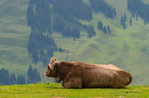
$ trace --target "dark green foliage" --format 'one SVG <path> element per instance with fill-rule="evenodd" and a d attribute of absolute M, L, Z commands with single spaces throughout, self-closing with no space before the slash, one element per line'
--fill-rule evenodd
<path fill-rule="evenodd" d="M 96 11 L 94 12 L 99 12 L 103 13 L 106 17 L 113 18 L 116 16 L 116 10 L 109 5 L 103 0 L 90 0 L 90 1 L 92 8 Z"/>
<path fill-rule="evenodd" d="M 53 52 L 57 50 L 56 45 L 53 39 L 47 35 L 45 37 L 44 32 L 48 32 L 49 35 L 51 32 L 50 26 L 51 22 L 51 17 L 50 4 L 53 2 L 50 0 L 30 0 L 27 12 L 28 24 L 31 28 L 31 33 L 29 37 L 28 47 L 28 51 L 29 53 L 32 57 L 32 61 L 35 63 L 39 62 L 37 61 L 41 61 L 45 64 L 47 64 L 48 59 L 53 56 Z"/>
<path fill-rule="evenodd" d="M 32 31 L 44 32 L 48 32 L 51 33 L 50 28 L 49 29 L 50 25 L 50 21 L 51 23 L 50 16 L 50 9 L 49 4 L 50 4 L 49 0 L 30 0 L 29 5 L 27 11 L 28 25 L 31 27 Z"/>
<path fill-rule="evenodd" d="M 41 79 L 40 78 L 40 74 L 38 73 L 36 68 L 32 68 L 31 64 L 28 69 L 27 76 L 27 80 L 26 82 L 25 76 L 21 75 L 18 75 L 16 79 L 16 77 L 14 73 L 10 74 L 9 74 L 8 70 L 4 69 L 0 69 L 0 85 L 4 85 L 15 84 L 21 84 L 32 83 L 36 83 L 40 81 Z"/>
<path fill-rule="evenodd" d="M 132 25 L 132 18 L 131 17 L 129 22 L 131 27 Z"/>
<path fill-rule="evenodd" d="M 89 6 L 88 6 L 81 0 L 54 0 L 53 3 L 54 8 L 53 6 L 54 12 L 55 12 L 61 16 L 65 19 L 69 21 L 74 21 L 74 18 L 86 20 L 88 20 L 92 19 L 92 11 Z"/>
<path fill-rule="evenodd" d="M 86 20 L 91 20 L 92 18 L 92 9 L 88 6 L 81 0 L 49 0 L 30 0 L 27 12 L 28 21 L 28 25 L 31 26 L 32 30 L 34 31 L 43 32 L 47 32 L 51 33 L 50 26 L 51 28 L 50 22 L 51 24 L 51 14 L 55 13 L 57 15 L 62 17 L 61 19 L 63 19 L 70 22 L 75 22 L 74 18 Z M 63 26 L 61 24 L 61 20 L 59 19 L 54 22 L 55 23 L 59 26 Z M 54 8 L 50 8 L 50 5 L 54 6 L 52 7 Z M 57 30 L 55 27 L 57 25 L 54 25 L 54 28 Z M 57 22 L 59 22 L 60 20 L 60 23 Z M 59 30 L 59 27 L 58 28 Z"/>
<path fill-rule="evenodd" d="M 40 74 L 38 73 L 36 68 L 32 68 L 31 64 L 28 69 L 28 70 L 27 74 L 28 78 L 26 82 L 25 76 L 21 75 L 18 75 L 16 79 L 16 75 L 14 73 L 10 74 L 9 74 L 8 70 L 4 69 L 0 69 L 0 85 L 6 85 L 19 84 L 34 83 L 36 83 L 40 81 L 41 79 L 40 78 Z"/>
<path fill-rule="evenodd" d="M 10 75 L 10 84 L 16 84 L 16 81 L 17 83 L 16 77 L 14 73 Z"/>
<path fill-rule="evenodd" d="M 65 30 L 65 21 L 64 21 L 60 18 L 57 17 L 55 20 L 55 22 L 53 24 L 53 30 L 56 32 L 64 32 Z"/>
<path fill-rule="evenodd" d="M 77 28 L 72 28 L 72 30 L 71 30 L 74 37 L 76 38 L 80 38 L 80 30 Z"/>
<path fill-rule="evenodd" d="M 14 73 L 10 74 L 9 74 L 8 70 L 4 69 L 0 69 L 0 85 L 4 85 L 17 84 L 25 84 L 26 82 L 25 81 L 25 77 L 22 75 L 18 75 L 17 80 L 15 74 Z"/>
<path fill-rule="evenodd" d="M 28 50 L 30 54 L 32 57 L 33 62 L 36 63 L 39 61 L 43 61 L 45 65 L 46 63 L 47 65 L 47 63 L 49 59 L 49 57 L 52 57 L 53 56 L 53 52 L 57 50 L 57 47 L 53 39 L 54 38 L 52 38 L 46 34 L 42 33 L 31 33 L 29 37 L 30 42 L 28 44 Z"/>
<path fill-rule="evenodd" d="M 149 21 L 149 5 L 144 3 L 142 0 L 127 0 L 128 2 L 128 9 L 132 14 L 132 16 L 136 16 L 134 15 L 139 16 L 143 19 L 144 19 L 144 23 L 148 23 Z"/>
<path fill-rule="evenodd" d="M 66 28 L 66 29 L 63 33 L 62 31 L 62 35 L 67 37 L 71 37 L 72 34 L 70 33 L 72 33 L 70 28 Z"/>
<path fill-rule="evenodd" d="M 31 75 L 32 73 L 32 71 L 33 69 L 31 64 L 28 69 L 27 76 Z"/>
<path fill-rule="evenodd" d="M 105 26 L 104 25 L 103 30 L 104 34 L 108 33 L 107 32 L 107 30 Z"/>
<path fill-rule="evenodd" d="M 90 38 L 96 35 L 96 31 L 95 33 L 94 29 L 92 25 L 89 25 L 87 28 L 88 37 Z"/>
<path fill-rule="evenodd" d="M 97 28 L 102 31 L 103 31 L 104 34 L 110 34 L 111 33 L 111 29 L 109 25 L 106 27 L 105 25 L 104 27 L 101 21 L 98 21 L 98 23 Z"/>
<path fill-rule="evenodd" d="M 0 84 L 3 85 L 9 85 L 10 83 L 9 78 L 9 74 L 8 70 L 4 69 L 0 69 Z"/>
<path fill-rule="evenodd" d="M 101 21 L 98 21 L 98 26 L 97 26 L 99 30 L 103 30 L 103 25 Z"/>
<path fill-rule="evenodd" d="M 70 52 L 66 50 L 61 48 L 58 48 L 58 51 L 61 52 Z"/>
<path fill-rule="evenodd" d="M 56 17 L 55 21 L 53 25 L 53 28 L 55 32 L 58 32 L 62 34 L 62 36 L 69 37 L 80 38 L 80 32 L 79 28 L 75 27 L 74 26 L 71 30 L 71 27 L 67 27 L 66 29 L 65 22 L 63 19 Z M 78 23 L 77 22 L 77 24 L 78 24 Z"/>
<path fill-rule="evenodd" d="M 126 19 L 127 21 L 127 17 L 125 12 L 123 17 L 125 21 Z"/>
<path fill-rule="evenodd" d="M 126 21 L 127 19 L 126 14 L 125 12 L 124 16 L 121 17 L 120 24 L 124 27 L 122 28 L 126 29 Z"/>
<path fill-rule="evenodd" d="M 37 69 L 36 68 L 32 68 L 31 64 L 28 69 L 27 76 L 28 76 L 27 83 L 36 83 L 40 81 L 41 80 L 40 75 L 37 71 Z"/>
<path fill-rule="evenodd" d="M 18 75 L 17 78 L 17 84 L 25 84 L 26 82 L 25 81 L 25 77 L 22 75 Z"/>
<path fill-rule="evenodd" d="M 78 28 L 74 28 L 70 29 L 71 28 L 66 28 L 66 30 L 62 32 L 62 35 L 68 37 L 80 38 L 80 30 Z"/>
<path fill-rule="evenodd" d="M 110 33 L 111 33 L 111 29 L 109 25 L 107 27 L 107 32 Z"/>

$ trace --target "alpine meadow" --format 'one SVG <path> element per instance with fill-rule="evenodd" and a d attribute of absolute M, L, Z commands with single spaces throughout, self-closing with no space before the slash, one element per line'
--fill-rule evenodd
<path fill-rule="evenodd" d="M 147 91 L 149 91 L 149 87 L 144 85 L 149 85 L 149 0 L 0 0 L 0 85 L 12 85 L 10 86 L 0 86 L 0 95 L 4 97 L 12 97 L 15 92 L 16 94 L 16 98 L 20 96 L 17 88 L 22 88 L 22 91 L 24 91 L 24 97 L 26 98 L 29 92 L 29 97 L 48 97 L 47 91 L 51 92 L 50 97 L 57 96 L 57 98 L 66 97 L 78 97 L 80 94 L 80 97 L 99 97 L 101 94 L 101 97 L 109 97 L 111 96 L 105 93 L 112 93 L 111 97 L 144 97 L 148 98 Z M 94 92 L 96 89 L 86 89 L 77 91 L 76 89 L 71 89 L 71 94 L 66 88 L 64 91 L 60 84 L 47 84 L 44 82 L 55 82 L 55 80 L 51 78 L 46 80 L 43 76 L 51 57 L 55 57 L 62 61 L 67 61 L 69 62 L 74 61 L 98 64 L 113 64 L 122 69 L 126 70 L 132 74 L 133 80 L 131 84 L 125 89 L 98 89 L 96 90 L 100 92 L 96 93 Z M 61 93 L 54 93 L 56 88 Z M 36 86 L 42 90 L 36 91 Z M 31 86 L 33 91 L 28 92 L 28 91 Z M 15 85 L 17 84 L 27 84 L 29 85 Z M 92 95 L 89 90 L 95 95 Z M 72 96 L 74 92 L 76 95 Z M 30 84 L 31 83 L 38 83 L 36 84 Z M 81 91 L 83 94 L 78 93 Z M 86 96 L 82 95 L 86 93 Z M 118 95 L 114 95 L 115 92 Z"/>

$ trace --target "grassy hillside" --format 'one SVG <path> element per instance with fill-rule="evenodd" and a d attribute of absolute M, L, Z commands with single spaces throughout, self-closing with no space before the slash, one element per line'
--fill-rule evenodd
<path fill-rule="evenodd" d="M 27 47 L 28 38 L 30 30 L 30 29 L 27 25 L 26 16 L 26 12 L 28 4 L 28 0 L 21 1 L 17 0 L 0 0 L 0 37 L 0 68 L 5 68 L 9 70 L 11 72 L 19 73 L 21 74 L 25 73 L 29 65 L 30 61 L 26 47 Z"/>
<path fill-rule="evenodd" d="M 94 98 L 98 97 L 107 98 L 148 98 L 149 96 L 149 92 L 148 94 L 149 88 L 149 86 L 129 86 L 124 89 L 114 89 L 104 88 L 92 89 L 94 88 L 88 89 L 63 89 L 61 85 L 59 84 L 54 84 L 50 83 L 46 84 L 40 84 L 40 83 L 38 84 L 20 85 L 2 86 L 0 86 L 0 95 L 1 97 L 16 98 L 20 97 L 23 98 L 57 98 L 89 98 L 94 97 Z"/>
<path fill-rule="evenodd" d="M 116 9 L 117 14 L 115 18 L 111 19 L 106 17 L 101 13 L 96 13 L 94 12 L 92 21 L 85 21 L 79 20 L 82 24 L 87 25 L 92 24 L 96 32 L 96 37 L 88 38 L 86 33 L 82 31 L 81 34 L 81 38 L 75 40 L 71 38 L 64 37 L 57 33 L 56 32 L 51 35 L 53 37 L 57 47 L 67 50 L 67 52 L 54 52 L 54 56 L 60 60 L 69 61 L 79 61 L 89 63 L 99 63 L 106 64 L 111 63 L 117 65 L 117 66 L 130 72 L 133 76 L 133 85 L 140 85 L 144 84 L 148 85 L 149 77 L 147 74 L 149 74 L 148 68 L 149 60 L 148 61 L 149 55 L 149 38 L 148 40 L 149 34 L 149 24 L 144 25 L 144 21 L 140 17 L 136 18 L 137 17 L 132 17 L 130 13 L 127 9 L 127 0 L 104 0 L 111 6 Z M 29 56 L 27 49 L 28 38 L 30 29 L 27 24 L 26 13 L 28 5 L 28 0 L 21 1 L 19 0 L 0 0 L 0 58 L 0 68 L 7 68 L 10 72 L 22 74 L 26 74 L 29 64 L 31 64 L 31 59 Z M 97 29 L 97 24 L 99 20 L 102 21 L 104 26 L 110 25 L 112 33 L 108 35 L 106 35 L 101 31 Z M 120 24 L 120 19 L 124 14 L 125 12 L 127 16 L 127 28 L 124 30 Z M 38 70 L 41 74 L 45 71 L 43 65 L 40 61 L 37 65 L 33 64 Z M 82 0 L 87 4 L 89 4 L 89 0 Z M 132 27 L 129 23 L 131 17 L 132 18 Z M 142 0 L 147 4 L 149 0 Z M 47 85 L 41 84 L 45 87 Z M 31 86 L 33 85 L 28 85 Z"/>

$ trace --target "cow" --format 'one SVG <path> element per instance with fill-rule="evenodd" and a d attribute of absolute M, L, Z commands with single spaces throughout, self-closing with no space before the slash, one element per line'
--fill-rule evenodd
<path fill-rule="evenodd" d="M 132 78 L 131 74 L 119 68 L 112 64 L 107 65 L 99 64 L 90 64 L 79 62 L 69 62 L 59 61 L 55 58 L 52 58 L 45 73 L 44 74 L 45 77 L 51 77 L 56 78 L 56 82 L 62 82 L 62 86 L 65 88 L 102 88 L 123 88 L 132 82 Z"/>

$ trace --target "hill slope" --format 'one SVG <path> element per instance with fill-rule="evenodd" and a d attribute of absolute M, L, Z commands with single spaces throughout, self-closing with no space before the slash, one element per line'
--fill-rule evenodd
<path fill-rule="evenodd" d="M 26 75 L 27 69 L 30 64 L 36 67 L 41 74 L 43 73 L 48 61 L 50 57 L 55 56 L 60 60 L 69 61 L 79 61 L 89 63 L 98 63 L 107 64 L 111 63 L 115 65 L 132 73 L 133 77 L 133 85 L 140 85 L 144 84 L 148 85 L 149 77 L 147 74 L 149 74 L 148 68 L 149 60 L 148 61 L 149 55 L 149 31 L 148 16 L 148 12 L 145 12 L 149 5 L 149 0 L 143 0 L 141 1 L 137 0 L 134 4 L 134 0 L 95 0 L 94 2 L 90 0 L 77 0 L 70 2 L 70 0 L 62 0 L 60 4 L 57 0 L 53 1 L 53 0 L 46 1 L 40 0 L 23 0 L 25 1 L 14 0 L 8 1 L 10 0 L 0 0 L 0 22 L 0 68 L 4 68 L 8 69 L 10 73 L 22 74 Z M 102 30 L 98 28 L 98 23 L 102 22 L 103 27 Z M 104 28 L 108 28 L 109 25 L 111 32 L 107 33 Z M 141 7 L 136 6 L 138 3 Z M 136 7 L 134 10 L 131 6 Z M 99 2 L 100 6 L 96 6 Z M 74 7 L 78 4 L 78 8 Z"/>
<path fill-rule="evenodd" d="M 77 98 L 86 98 L 95 97 L 110 98 L 125 97 L 130 98 L 134 97 L 141 98 L 148 98 L 149 96 L 148 92 L 149 88 L 148 86 L 131 86 L 127 87 L 124 89 L 110 89 L 106 88 L 102 89 L 101 88 L 97 89 L 63 89 L 60 84 L 31 84 L 27 85 L 20 85 L 4 86 L 0 86 L 0 96 L 3 97 L 9 97 L 14 98 L 18 97 L 25 98 L 50 98 L 48 97 L 57 98 Z"/>
<path fill-rule="evenodd" d="M 29 36 L 30 29 L 27 25 L 26 16 L 26 12 L 27 8 L 28 0 L 21 1 L 15 0 L 10 0 L 12 1 L 6 0 L 0 0 L 0 37 L 0 68 L 8 68 L 10 72 L 21 73 L 25 73 L 29 65 L 30 60 L 28 57 L 28 53 L 26 49 L 28 40 L 28 36 Z M 22 70 L 22 69 L 26 69 L 26 70 Z M 17 72 L 16 71 L 17 69 Z"/>

